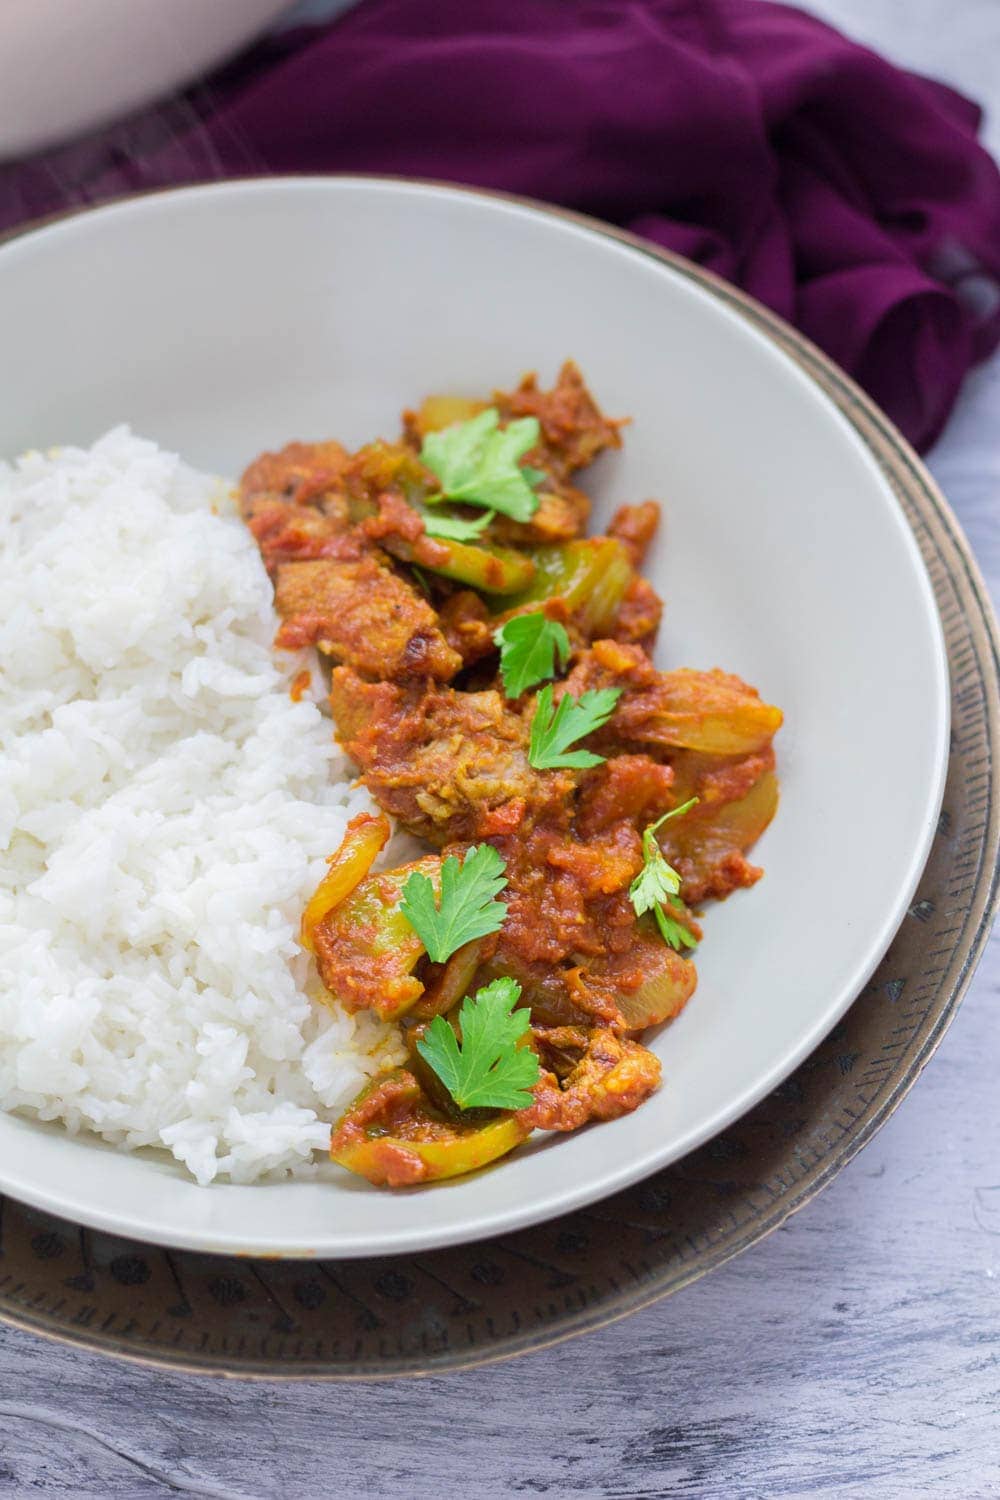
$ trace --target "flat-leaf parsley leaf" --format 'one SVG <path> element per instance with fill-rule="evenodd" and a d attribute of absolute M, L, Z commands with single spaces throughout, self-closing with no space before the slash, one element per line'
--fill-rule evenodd
<path fill-rule="evenodd" d="M 426 435 L 421 450 L 421 461 L 438 477 L 442 494 L 427 496 L 428 503 L 451 501 L 479 506 L 503 513 L 520 522 L 529 521 L 540 503 L 534 486 L 546 477 L 538 470 L 520 468 L 518 460 L 539 442 L 540 428 L 537 417 L 527 417 L 512 421 L 500 429 L 498 409 L 491 407 L 468 420 Z"/>
<path fill-rule="evenodd" d="M 466 997 L 459 1012 L 460 1042 L 450 1024 L 441 1015 L 433 1018 L 424 1036 L 416 1044 L 419 1052 L 447 1089 L 460 1109 L 483 1108 L 520 1109 L 532 1104 L 531 1089 L 541 1075 L 538 1058 L 530 1048 L 518 1045 L 531 1025 L 528 1008 L 515 1008 L 522 987 L 513 979 L 502 976 L 479 990 L 474 997 Z"/>
<path fill-rule="evenodd" d="M 423 943 L 432 962 L 444 962 L 466 943 L 499 930 L 506 916 L 506 905 L 495 898 L 507 884 L 504 861 L 492 846 L 484 844 L 471 848 L 460 863 L 456 856 L 449 856 L 442 865 L 440 877 L 440 900 L 436 903 L 434 887 L 430 879 L 419 871 L 412 872 L 404 885 L 400 909 Z"/>
<path fill-rule="evenodd" d="M 494 518 L 495 512 L 491 510 L 481 516 L 471 520 L 455 516 L 425 512 L 423 517 L 425 533 L 432 537 L 463 542 L 476 541 Z"/>
<path fill-rule="evenodd" d="M 644 865 L 629 888 L 629 895 L 637 915 L 652 911 L 664 941 L 676 950 L 697 947 L 697 941 L 686 927 L 671 913 L 679 911 L 679 905 L 674 899 L 680 891 L 681 878 L 664 857 L 654 835 L 663 823 L 689 811 L 700 799 L 693 797 L 678 807 L 667 812 L 644 831 L 642 841 Z"/>
<path fill-rule="evenodd" d="M 500 650 L 500 665 L 505 694 L 513 700 L 531 687 L 554 675 L 556 655 L 564 668 L 570 653 L 570 641 L 565 627 L 538 610 L 509 619 L 492 637 Z"/>
<path fill-rule="evenodd" d="M 604 762 L 605 757 L 583 750 L 569 751 L 568 747 L 607 722 L 621 694 L 621 689 L 609 688 L 585 691 L 578 700 L 566 691 L 553 712 L 553 689 L 548 684 L 538 695 L 530 732 L 529 763 L 537 769 L 568 768 L 588 768 Z"/>

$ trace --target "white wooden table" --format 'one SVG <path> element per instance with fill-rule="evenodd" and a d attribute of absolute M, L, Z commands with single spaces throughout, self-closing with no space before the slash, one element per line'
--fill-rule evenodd
<path fill-rule="evenodd" d="M 866 1500 L 1000 1496 L 1000 1044 L 994 1008 L 1000 986 L 1000 938 L 996 937 L 960 1013 L 924 1078 L 885 1129 L 825 1193 L 770 1239 L 689 1290 L 599 1334 L 505 1365 L 444 1378 L 368 1386 L 242 1384 L 165 1375 L 112 1363 L 0 1328 L 0 1496 L 143 1497 L 170 1493 L 311 1500 L 546 1497 L 698 1497 L 707 1500 L 769 1500 L 776 1496 L 864 1496 Z M 993 106 L 988 137 L 1000 156 L 1000 0 L 813 0 L 813 8 L 902 61 L 948 79 Z M 972 382 L 931 464 L 967 529 L 994 593 L 1000 592 L 1000 359 Z"/>

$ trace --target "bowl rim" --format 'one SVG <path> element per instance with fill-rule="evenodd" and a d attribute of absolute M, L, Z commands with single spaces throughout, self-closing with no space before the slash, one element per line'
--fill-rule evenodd
<path fill-rule="evenodd" d="M 0 1182 L 0 1190 L 25 1203 L 110 1233 L 131 1235 L 149 1242 L 205 1252 L 337 1258 L 392 1255 L 462 1244 L 545 1222 L 616 1192 L 684 1157 L 739 1119 L 798 1067 L 854 1002 L 893 940 L 926 864 L 943 795 L 948 765 L 947 741 L 949 725 L 948 668 L 941 623 L 931 585 L 909 521 L 867 444 L 830 396 L 789 351 L 800 349 L 857 403 L 917 472 L 961 549 L 984 601 L 989 598 L 956 518 L 916 454 L 875 404 L 808 339 L 745 293 L 684 258 L 592 217 L 517 195 L 436 181 L 374 174 L 277 174 L 142 191 L 93 207 L 71 210 L 14 231 L 0 246 L 0 271 L 6 258 L 28 251 L 41 239 L 72 234 L 81 223 L 140 212 L 150 201 L 232 196 L 298 186 L 319 192 L 340 186 L 476 200 L 571 224 L 589 236 L 612 241 L 680 276 L 758 340 L 766 358 L 776 354 L 801 387 L 819 401 L 864 456 L 898 522 L 921 582 L 935 643 L 935 686 L 941 708 L 934 781 L 908 873 L 864 960 L 838 991 L 837 1007 L 816 1022 L 796 1048 L 698 1131 L 691 1131 L 677 1148 L 650 1163 L 649 1154 L 601 1179 L 599 1187 L 578 1187 L 546 1199 L 545 1206 L 479 1217 L 442 1236 L 429 1230 L 397 1231 L 371 1249 L 337 1234 L 333 1243 L 280 1249 L 219 1241 L 219 1235 L 193 1228 L 167 1236 L 137 1219 L 126 1221 L 117 1214 L 35 1190 L 31 1183 Z M 997 625 L 987 604 L 995 645 Z"/>

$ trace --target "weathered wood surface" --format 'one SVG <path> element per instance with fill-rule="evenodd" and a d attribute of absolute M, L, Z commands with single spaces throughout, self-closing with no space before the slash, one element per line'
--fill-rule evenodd
<path fill-rule="evenodd" d="M 138 1498 L 166 1493 L 313 1500 L 317 1496 L 499 1499 L 518 1495 L 765 1500 L 778 1496 L 951 1497 L 964 1500 L 1000 1495 L 1000 1082 L 1000 938 L 995 937 L 969 996 L 926 1075 L 882 1133 L 822 1196 L 766 1242 L 688 1291 L 595 1335 L 507 1364 L 446 1378 L 365 1386 L 241 1384 L 167 1375 L 112 1363 L 0 1328 L 0 1494 Z M 992 0 L 814 0 L 813 8 L 909 64 L 946 77 L 993 104 L 989 139 L 1000 149 L 1000 7 Z M 974 381 L 933 462 L 972 539 L 996 598 L 1000 587 L 1000 360 Z"/>

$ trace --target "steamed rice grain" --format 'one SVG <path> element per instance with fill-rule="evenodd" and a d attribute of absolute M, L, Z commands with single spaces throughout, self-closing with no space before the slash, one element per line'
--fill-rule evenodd
<path fill-rule="evenodd" d="M 399 1055 L 395 1030 L 316 1003 L 317 980 L 296 939 L 301 910 L 352 815 L 368 806 L 314 701 L 290 699 L 290 682 L 308 659 L 271 651 L 276 624 L 270 586 L 252 539 L 232 509 L 222 485 L 120 427 L 92 446 L 0 465 L 0 572 L 4 610 L 0 625 L 0 1019 L 0 1107 L 96 1133 L 125 1148 L 164 1146 L 203 1184 L 221 1176 L 240 1182 L 310 1170 L 314 1153 L 329 1145 L 329 1121 L 371 1075 Z"/>

